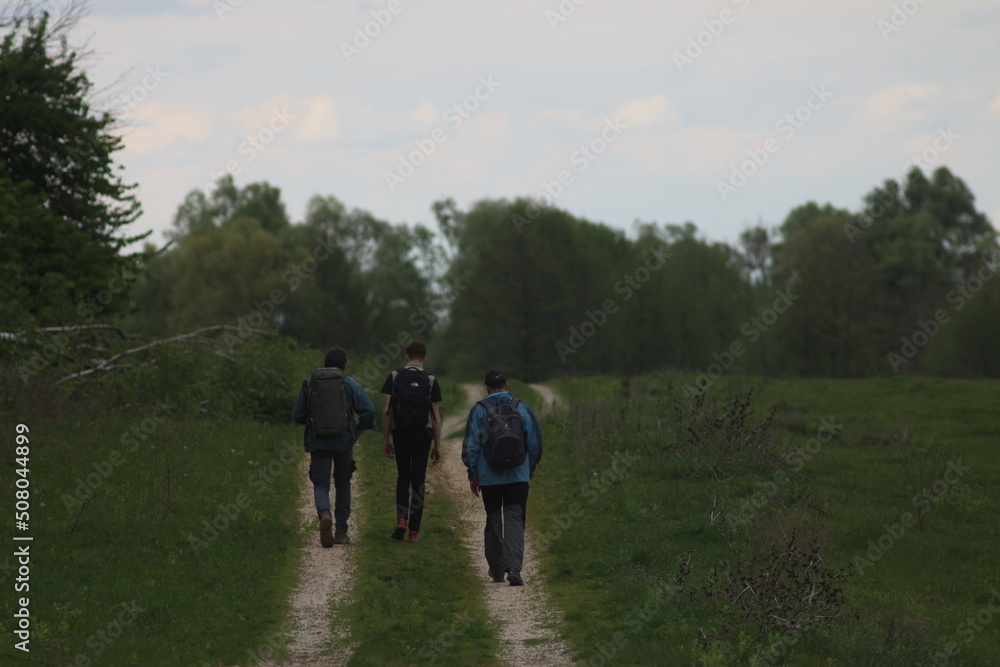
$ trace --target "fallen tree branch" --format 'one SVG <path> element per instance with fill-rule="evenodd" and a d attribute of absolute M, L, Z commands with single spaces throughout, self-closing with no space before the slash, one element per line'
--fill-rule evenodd
<path fill-rule="evenodd" d="M 82 378 L 95 373 L 112 371 L 119 367 L 115 362 L 127 356 L 149 350 L 167 344 L 188 341 L 193 341 L 208 344 L 215 344 L 214 340 L 203 335 L 207 333 L 225 330 L 238 331 L 271 335 L 275 333 L 269 330 L 240 328 L 232 325 L 214 325 L 205 327 L 192 332 L 164 339 L 155 340 L 140 346 L 123 351 L 105 360 L 101 360 L 98 364 L 91 368 L 68 375 L 57 381 L 55 385 L 60 385 L 68 381 Z"/>

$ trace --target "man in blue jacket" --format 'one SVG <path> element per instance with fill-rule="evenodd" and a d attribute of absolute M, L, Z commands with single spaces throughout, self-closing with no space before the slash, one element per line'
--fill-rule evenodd
<path fill-rule="evenodd" d="M 347 402 L 349 428 L 341 435 L 322 437 L 314 433 L 310 410 L 311 377 L 304 380 L 293 409 L 293 419 L 296 423 L 305 425 L 304 439 L 305 449 L 311 456 L 309 477 L 314 486 L 314 498 L 320 521 L 320 542 L 323 547 L 330 547 L 334 544 L 349 544 L 348 523 L 351 510 L 351 480 L 355 467 L 353 448 L 363 431 L 374 428 L 374 404 L 356 380 L 345 375 L 343 379 Z M 336 368 L 346 373 L 347 354 L 342 348 L 334 347 L 325 354 L 325 368 Z M 335 518 L 336 534 L 333 533 L 334 519 L 331 515 L 330 493 L 331 469 L 335 488 Z"/>
<path fill-rule="evenodd" d="M 484 533 L 485 556 L 489 567 L 489 575 L 496 584 L 504 581 L 505 574 L 511 586 L 523 585 L 521 570 L 523 561 L 526 506 L 530 480 L 542 456 L 542 435 L 537 419 L 529 406 L 520 400 L 516 406 L 524 431 L 526 454 L 522 463 L 511 467 L 498 467 L 487 462 L 483 446 L 487 440 L 487 408 L 477 402 L 469 412 L 462 450 L 462 459 L 467 468 L 472 494 L 482 497 L 486 513 L 486 525 Z M 491 370 L 486 374 L 485 383 L 488 395 L 485 400 L 496 406 L 509 404 L 513 399 L 505 376 L 501 371 Z"/>

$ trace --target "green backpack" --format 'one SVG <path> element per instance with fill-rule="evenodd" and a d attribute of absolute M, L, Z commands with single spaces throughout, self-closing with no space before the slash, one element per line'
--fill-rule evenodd
<path fill-rule="evenodd" d="M 346 378 L 339 368 L 318 368 L 311 374 L 311 386 L 308 399 L 308 406 L 313 432 L 318 437 L 333 437 L 342 435 L 351 429 L 350 408 L 346 387 Z"/>

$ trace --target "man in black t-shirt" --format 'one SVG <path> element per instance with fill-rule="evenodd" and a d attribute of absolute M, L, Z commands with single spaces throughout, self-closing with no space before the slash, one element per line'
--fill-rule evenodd
<path fill-rule="evenodd" d="M 426 344 L 415 339 L 406 347 L 406 364 L 388 376 L 380 392 L 386 396 L 382 419 L 384 456 L 395 458 L 397 467 L 396 504 L 396 525 L 391 534 L 392 539 L 403 540 L 409 527 L 409 542 L 418 542 L 424 504 L 426 471 L 429 453 L 433 464 L 437 464 L 440 458 L 441 423 L 440 412 L 441 392 L 438 380 L 423 369 L 426 358 Z"/>

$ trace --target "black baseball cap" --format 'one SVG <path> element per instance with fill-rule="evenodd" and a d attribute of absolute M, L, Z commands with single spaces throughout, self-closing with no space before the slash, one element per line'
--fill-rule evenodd
<path fill-rule="evenodd" d="M 490 387 L 500 387 L 507 384 L 507 379 L 503 372 L 496 370 L 489 370 L 486 375 L 485 380 L 485 384 Z"/>

